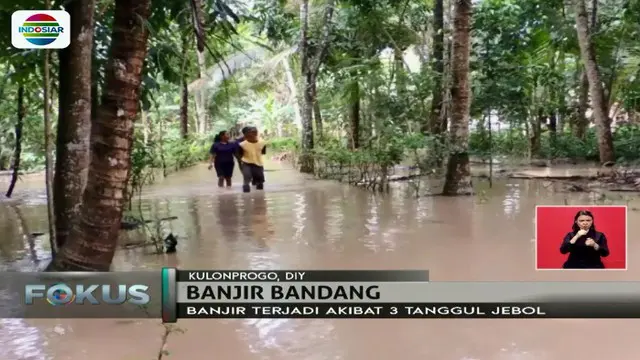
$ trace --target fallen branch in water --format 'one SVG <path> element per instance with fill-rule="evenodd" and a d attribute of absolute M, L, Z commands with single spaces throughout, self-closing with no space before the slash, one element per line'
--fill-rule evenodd
<path fill-rule="evenodd" d="M 134 218 L 124 219 L 121 222 L 121 226 L 120 228 L 124 230 L 134 230 L 138 228 L 144 224 L 148 224 L 158 222 L 175 220 L 179 218 L 176 216 L 170 216 L 172 217 L 167 217 L 156 220 L 146 220 L 142 221 Z"/>
<path fill-rule="evenodd" d="M 550 176 L 544 175 L 534 175 L 519 173 L 515 173 L 513 174 L 509 174 L 508 177 L 514 179 L 518 179 L 541 180 L 595 180 L 599 178 L 596 176 L 590 176 L 568 175 L 558 175 L 554 176 L 548 175 Z"/>
<path fill-rule="evenodd" d="M 402 181 L 410 180 L 416 178 L 424 177 L 426 175 L 422 174 L 413 174 L 409 175 L 392 175 L 387 177 L 387 180 L 391 182 L 395 182 Z"/>

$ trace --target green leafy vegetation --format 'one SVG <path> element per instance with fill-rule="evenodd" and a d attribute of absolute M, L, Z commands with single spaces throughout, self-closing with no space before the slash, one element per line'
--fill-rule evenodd
<path fill-rule="evenodd" d="M 298 104 L 299 61 L 295 51 L 300 23 L 294 5 L 262 0 L 256 2 L 255 9 L 270 9 L 257 18 L 249 16 L 250 9 L 234 7 L 241 21 L 235 28 L 221 26 L 210 34 L 208 46 L 217 56 L 212 56 L 205 50 L 205 68 L 210 78 L 198 82 L 198 55 L 191 38 L 183 54 L 182 43 L 190 29 L 180 29 L 178 24 L 189 20 L 176 8 L 163 15 L 156 12 L 150 20 L 152 34 L 142 97 L 148 122 L 136 127 L 134 167 L 153 167 L 166 169 L 167 173 L 203 161 L 214 133 L 224 129 L 236 129 L 242 124 L 256 124 L 273 143 L 271 149 L 278 152 L 297 151 L 301 128 Z M 582 65 L 574 27 L 572 9 L 544 0 L 521 2 L 492 0 L 479 2 L 474 12 L 472 68 L 473 98 L 470 154 L 485 158 L 490 154 L 520 157 L 599 159 L 594 129 L 579 130 L 576 117 Z M 378 155 L 389 151 L 410 152 L 411 148 L 404 139 L 410 134 L 417 134 L 429 116 L 431 92 L 435 74 L 430 59 L 430 30 L 433 19 L 433 5 L 425 2 L 346 1 L 338 3 L 331 31 L 329 52 L 317 81 L 318 106 L 321 118 L 321 129 L 315 129 L 317 154 L 327 161 L 343 157 L 348 148 L 355 96 L 359 104 L 360 154 L 375 162 L 392 163 L 405 160 L 402 156 Z M 640 143 L 636 125 L 640 103 L 638 21 L 635 1 L 606 3 L 598 8 L 598 30 L 594 38 L 615 125 L 614 141 L 618 161 L 636 161 L 640 155 L 635 149 Z M 21 161 L 22 170 L 42 170 L 44 166 L 41 78 L 39 71 L 17 70 L 37 61 L 37 54 L 31 53 L 25 58 L 16 49 L 6 54 L 0 69 L 5 74 L 2 85 L 3 102 L 0 106 L 0 169 L 10 169 L 15 145 L 16 93 L 20 82 L 26 83 L 28 96 Z M 98 23 L 96 37 L 98 60 L 107 58 L 109 26 L 113 2 L 99 2 L 98 7 L 103 16 Z M 180 132 L 180 95 L 183 76 L 189 81 L 191 93 L 188 107 L 189 137 L 185 141 Z M 323 4 L 313 5 L 311 32 L 318 42 Z M 200 119 L 193 99 L 201 91 L 206 93 L 204 108 L 209 117 Z M 490 138 L 486 124 L 489 112 L 494 129 Z M 451 12 L 445 10 L 445 22 L 451 23 Z M 549 129 L 552 115 L 556 122 L 556 130 Z M 445 24 L 444 33 L 451 33 L 450 24 Z M 394 56 L 402 52 L 401 64 Z"/>

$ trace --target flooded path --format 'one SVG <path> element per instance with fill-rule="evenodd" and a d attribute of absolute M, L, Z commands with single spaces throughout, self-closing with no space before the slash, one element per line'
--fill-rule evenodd
<path fill-rule="evenodd" d="M 534 206 L 542 204 L 592 204 L 596 201 L 640 207 L 638 203 L 619 198 L 595 199 L 584 193 L 561 194 L 552 192 L 545 182 L 513 179 L 496 181 L 491 190 L 485 181 L 476 181 L 477 196 L 466 198 L 425 197 L 412 200 L 399 191 L 385 196 L 330 182 L 310 180 L 277 164 L 267 174 L 266 192 L 241 193 L 237 183 L 233 189 L 216 189 L 213 174 L 203 165 L 175 174 L 144 192 L 142 206 L 147 214 L 179 217 L 164 229 L 180 236 L 177 254 L 154 256 L 144 255 L 140 249 L 119 252 L 113 269 L 122 270 L 175 266 L 183 268 L 282 269 L 429 269 L 432 280 L 472 281 L 479 280 L 640 280 L 640 244 L 630 237 L 628 272 L 594 273 L 535 272 L 534 259 Z M 165 360 L 369 360 L 401 358 L 405 360 L 602 360 L 634 360 L 640 351 L 640 320 L 303 320 L 269 319 L 265 320 L 182 320 L 176 325 L 185 332 L 172 332 L 167 340 Z M 164 328 L 156 321 L 78 320 L 0 320 L 0 360 L 81 360 L 157 360 Z M 30 243 L 21 235 L 25 226 L 29 232 L 47 232 L 43 192 L 36 186 L 26 192 L 19 185 L 16 192 L 29 194 L 26 206 L 0 202 L 0 268 L 35 270 L 34 260 L 46 258 L 43 236 Z M 628 234 L 635 234 L 640 229 L 640 212 L 630 211 Z"/>

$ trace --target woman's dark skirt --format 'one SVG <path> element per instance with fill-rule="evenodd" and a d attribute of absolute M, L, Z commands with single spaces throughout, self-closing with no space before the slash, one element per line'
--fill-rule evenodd
<path fill-rule="evenodd" d="M 235 165 L 233 161 L 229 162 L 224 162 L 220 163 L 216 162 L 214 164 L 215 170 L 219 178 L 231 178 L 233 174 L 234 167 Z"/>

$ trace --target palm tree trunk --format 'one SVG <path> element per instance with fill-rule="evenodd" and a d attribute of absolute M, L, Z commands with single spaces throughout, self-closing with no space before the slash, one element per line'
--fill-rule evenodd
<path fill-rule="evenodd" d="M 43 111 L 44 133 L 45 167 L 45 187 L 47 203 L 47 211 L 49 240 L 52 257 L 56 255 L 57 248 L 56 242 L 55 217 L 53 186 L 53 165 L 54 167 L 52 152 L 52 126 L 50 116 L 52 110 L 51 105 L 51 100 L 53 97 L 51 93 L 50 65 L 51 59 L 51 53 L 48 49 L 44 51 L 43 72 L 43 97 L 44 102 Z M 45 7 L 47 10 L 51 9 L 51 0 L 45 0 Z"/>
<path fill-rule="evenodd" d="M 199 78 L 201 81 L 205 81 L 206 73 L 206 60 L 205 53 L 206 45 L 205 41 L 206 37 L 204 27 L 205 29 L 206 15 L 204 9 L 204 2 L 201 0 L 191 0 L 190 3 L 192 10 L 192 22 L 195 34 L 197 51 L 197 60 L 199 72 Z M 201 133 L 205 133 L 209 124 L 207 113 L 207 105 L 208 99 L 207 86 L 202 86 L 200 90 L 196 92 L 195 99 L 197 130 Z"/>
<path fill-rule="evenodd" d="M 110 57 L 107 64 L 105 86 L 96 121 L 92 126 L 91 135 L 91 162 L 78 221 L 73 227 L 65 245 L 58 253 L 47 270 L 68 271 L 109 271 L 117 244 L 124 201 L 124 194 L 131 165 L 131 149 L 133 141 L 134 122 L 138 111 L 142 69 L 147 52 L 148 29 L 146 23 L 149 17 L 151 0 L 141 0 L 134 2 L 123 0 L 116 0 Z"/>
<path fill-rule="evenodd" d="M 302 0 L 300 7 L 301 34 L 299 50 L 300 54 L 301 70 L 301 93 L 302 91 L 301 111 L 302 131 L 300 164 L 300 171 L 304 173 L 314 173 L 314 163 L 311 152 L 314 146 L 313 135 L 313 99 L 311 87 L 315 80 L 312 75 L 311 64 L 311 52 L 309 48 L 309 0 Z"/>
<path fill-rule="evenodd" d="M 313 102 L 313 114 L 315 126 L 315 134 L 320 142 L 323 138 L 323 125 L 321 111 L 318 99 L 317 90 L 317 82 L 313 82 L 311 90 L 312 94 Z"/>
<path fill-rule="evenodd" d="M 599 155 L 601 163 L 614 162 L 615 158 L 610 121 L 599 69 L 597 63 L 595 50 L 589 29 L 589 20 L 584 0 L 574 0 L 576 16 L 576 26 L 581 54 L 589 84 L 589 91 L 591 96 L 592 108 L 597 131 Z"/>
<path fill-rule="evenodd" d="M 393 71 L 392 76 L 395 75 L 395 86 L 396 92 L 399 96 L 403 96 L 406 94 L 407 86 L 407 77 L 404 60 L 404 53 L 402 49 L 394 45 L 394 67 Z"/>
<path fill-rule="evenodd" d="M 445 34 L 443 46 L 444 50 L 443 59 L 443 74 L 442 78 L 443 82 L 442 89 L 443 93 L 443 97 L 440 117 L 442 132 L 445 134 L 449 127 L 449 119 L 452 108 L 452 97 L 451 90 L 453 79 L 452 69 L 453 63 L 453 44 L 452 37 L 454 26 L 454 13 L 456 0 L 445 0 L 442 8 L 447 10 L 443 17 L 443 31 Z M 441 159 L 436 159 L 439 164 Z"/>
<path fill-rule="evenodd" d="M 57 248 L 61 248 L 65 243 L 73 222 L 77 219 L 79 209 L 86 182 L 89 165 L 89 154 L 92 108 L 92 70 L 94 15 L 95 0 L 74 0 L 65 7 L 71 16 L 71 45 L 67 48 L 60 51 L 59 90 L 59 102 L 55 173 L 53 181 L 53 196 L 54 200 L 56 243 Z"/>
<path fill-rule="evenodd" d="M 350 137 L 349 146 L 350 149 L 357 149 L 361 146 L 360 141 L 362 134 L 361 130 L 360 97 L 360 86 L 358 80 L 354 80 L 351 86 L 350 97 L 350 102 L 348 107 L 349 115 L 349 119 L 350 129 L 349 133 Z"/>
<path fill-rule="evenodd" d="M 184 140 L 188 137 L 188 124 L 189 120 L 188 115 L 189 98 L 189 94 L 187 80 L 187 71 L 188 45 L 188 38 L 184 35 L 182 45 L 182 51 L 183 61 L 181 69 L 181 82 L 182 90 L 181 94 L 180 113 L 180 123 L 181 135 Z"/>
<path fill-rule="evenodd" d="M 100 101 L 100 91 L 99 87 L 100 81 L 100 65 L 98 62 L 98 53 L 99 52 L 95 51 L 96 47 L 96 37 L 94 34 L 93 40 L 92 63 L 92 70 L 91 93 L 91 119 L 92 123 L 95 121 L 97 114 Z M 97 14 L 93 17 L 99 16 L 101 14 Z"/>
<path fill-rule="evenodd" d="M 576 137 L 583 140 L 585 139 L 586 134 L 589 123 L 586 113 L 589 107 L 589 82 L 586 71 L 583 66 L 583 69 L 580 75 L 578 104 L 577 108 L 575 132 Z M 590 17 L 589 31 L 592 35 L 597 28 L 598 0 L 592 0 L 591 19 Z"/>
<path fill-rule="evenodd" d="M 186 78 L 182 78 L 182 86 L 180 108 L 180 126 L 181 136 L 184 140 L 188 138 L 188 126 L 189 120 L 188 116 L 189 98 L 188 84 L 187 83 Z"/>
<path fill-rule="evenodd" d="M 196 113 L 198 128 L 198 132 L 202 134 L 206 132 L 207 123 L 208 123 L 206 110 L 207 104 L 207 86 L 202 86 L 195 94 L 195 103 Z M 205 81 L 206 75 L 206 62 L 205 53 L 198 51 L 197 54 L 197 58 L 199 73 L 199 78 L 201 81 Z"/>
<path fill-rule="evenodd" d="M 311 51 L 309 44 L 309 0 L 303 0 L 300 6 L 301 36 L 299 48 L 301 63 L 301 77 L 303 97 L 302 116 L 302 153 L 300 157 L 300 171 L 304 173 L 314 173 L 314 162 L 312 153 L 314 146 L 313 112 L 316 97 L 315 90 L 320 67 L 327 57 L 330 40 L 331 22 L 333 17 L 335 1 L 331 0 L 327 1 L 321 31 L 322 35 L 317 46 Z"/>
<path fill-rule="evenodd" d="M 56 244 L 56 239 L 57 233 L 55 227 L 56 219 L 55 215 L 53 181 L 53 172 L 54 162 L 52 154 L 52 127 L 50 114 L 52 113 L 51 102 L 52 96 L 51 91 L 52 89 L 50 77 L 50 70 L 51 54 L 50 50 L 44 50 L 43 79 L 43 97 L 44 102 L 43 111 L 44 133 L 45 165 L 45 187 L 47 202 L 47 212 L 49 236 L 52 257 L 54 256 L 58 248 Z"/>
<path fill-rule="evenodd" d="M 471 43 L 470 32 L 472 0 L 458 0 L 455 9 L 454 20 L 452 66 L 452 103 L 450 133 L 450 142 L 452 147 L 447 166 L 443 195 L 469 195 L 473 194 L 468 150 L 469 142 L 470 91 L 469 72 L 469 62 Z"/>
<path fill-rule="evenodd" d="M 314 162 L 312 152 L 314 148 L 313 110 L 313 100 L 312 87 L 316 80 L 311 74 L 308 73 L 303 76 L 303 84 L 302 129 L 302 153 L 300 159 L 300 172 L 312 174 L 314 173 Z"/>
<path fill-rule="evenodd" d="M 587 76 L 586 71 L 583 70 L 580 75 L 579 89 L 578 98 L 578 102 L 576 110 L 576 118 L 575 122 L 574 135 L 578 138 L 584 140 L 589 122 L 585 112 L 588 110 L 589 90 L 589 84 Z"/>
<path fill-rule="evenodd" d="M 12 168 L 13 169 L 12 176 L 9 187 L 5 195 L 7 198 L 11 197 L 19 176 L 22 145 L 22 134 L 26 109 L 25 110 L 24 101 L 25 88 L 23 84 L 20 84 L 18 88 L 17 103 L 17 121 L 15 127 L 15 144 Z"/>
<path fill-rule="evenodd" d="M 300 101 L 293 72 L 290 64 L 290 60 L 288 57 L 282 60 L 282 64 L 286 75 L 288 85 L 293 103 L 294 113 L 294 119 L 296 127 L 297 127 L 299 131 L 302 127 L 301 112 L 300 105 Z"/>
<path fill-rule="evenodd" d="M 439 134 L 447 130 L 443 125 L 442 117 L 443 97 L 444 58 L 444 11 L 443 0 L 436 0 L 434 9 L 433 30 L 433 59 L 435 76 L 432 93 L 431 111 L 429 120 L 423 130 L 425 133 L 428 129 L 433 134 Z"/>

